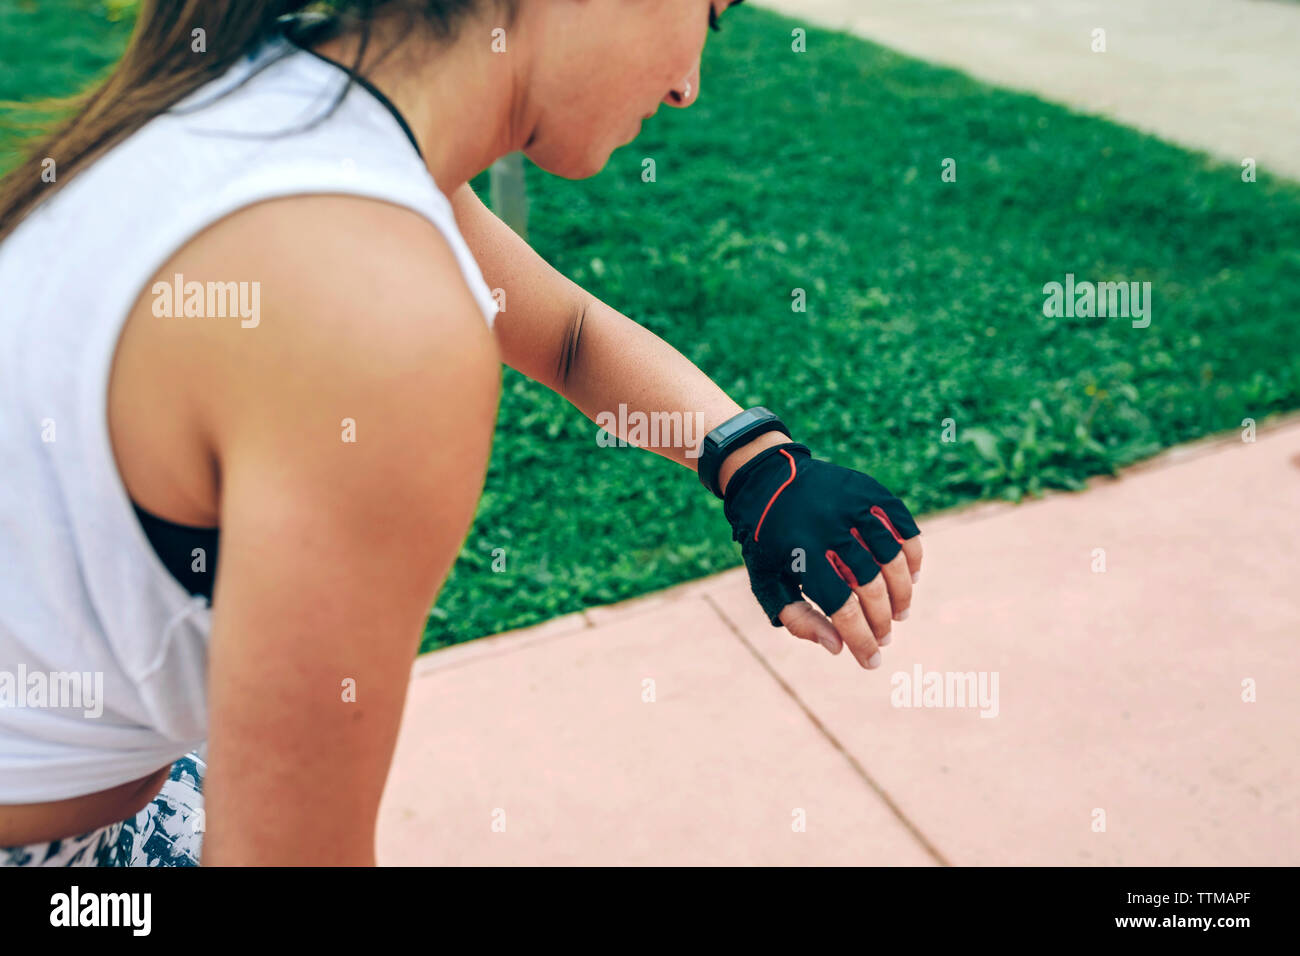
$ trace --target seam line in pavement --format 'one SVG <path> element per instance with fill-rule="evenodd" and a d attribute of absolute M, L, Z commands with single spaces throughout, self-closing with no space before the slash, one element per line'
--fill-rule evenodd
<path fill-rule="evenodd" d="M 896 818 L 922 847 L 933 860 L 941 866 L 953 866 L 934 845 L 906 815 L 883 788 L 830 730 L 804 702 L 794 690 L 715 602 L 710 594 L 705 593 L 701 596 L 727 627 L 802 711 L 814 726 L 846 760 L 854 771 L 882 801 Z"/>

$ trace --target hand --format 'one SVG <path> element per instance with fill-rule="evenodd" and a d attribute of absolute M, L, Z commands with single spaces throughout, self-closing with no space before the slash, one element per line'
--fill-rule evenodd
<path fill-rule="evenodd" d="M 906 618 L 923 557 L 918 528 L 906 505 L 870 476 L 813 458 L 807 447 L 787 441 L 759 452 L 732 475 L 725 490 L 724 512 L 741 547 L 754 593 L 774 627 L 783 625 L 798 638 L 820 642 L 833 654 L 845 643 L 863 668 L 880 666 L 880 648 L 892 640 L 892 621 Z"/>

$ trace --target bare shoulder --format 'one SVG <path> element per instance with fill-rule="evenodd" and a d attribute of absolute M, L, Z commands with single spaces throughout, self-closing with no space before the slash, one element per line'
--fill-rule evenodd
<path fill-rule="evenodd" d="M 221 467 L 236 442 L 288 449 L 298 435 L 338 434 L 343 419 L 381 421 L 395 443 L 421 440 L 439 403 L 460 403 L 474 422 L 494 417 L 499 385 L 499 352 L 447 239 L 434 224 L 410 209 L 357 196 L 313 195 L 272 200 L 240 210 L 199 234 L 162 266 L 133 308 L 118 346 L 110 395 L 110 420 L 120 469 L 134 499 L 170 518 L 198 524 L 215 520 Z"/>
<path fill-rule="evenodd" d="M 412 211 L 386 203 L 348 196 L 314 196 L 264 203 L 221 224 L 194 247 L 220 279 L 257 282 L 259 314 L 255 323 L 210 321 L 201 334 L 216 338 L 202 348 L 210 388 L 221 400 L 203 402 L 204 425 L 221 445 L 229 445 L 256 432 L 262 444 L 294 445 L 304 423 L 334 434 L 365 419 L 371 454 L 414 452 L 422 443 L 440 405 L 462 408 L 466 420 L 487 421 L 494 415 L 499 377 L 497 346 L 445 237 L 432 223 Z M 303 453 L 322 446 L 312 440 L 298 450 Z"/>
<path fill-rule="evenodd" d="M 227 291 L 226 302 L 240 302 L 225 315 L 171 324 L 188 382 L 199 389 L 204 416 L 216 418 L 250 400 L 265 412 L 268 400 L 303 387 L 319 401 L 335 389 L 348 390 L 379 382 L 400 402 L 406 390 L 420 391 L 464 373 L 470 375 L 499 361 L 494 341 L 448 241 L 435 225 L 412 210 L 364 197 L 325 195 L 277 199 L 246 208 L 211 227 L 184 248 L 161 272 Z"/>
<path fill-rule="evenodd" d="M 289 336 L 297 339 L 310 328 L 313 340 L 326 346 L 331 340 L 357 342 L 368 348 L 402 350 L 405 345 L 436 339 L 448 333 L 486 341 L 490 335 L 449 243 L 437 227 L 413 210 L 362 197 L 330 195 L 285 198 L 252 206 L 211 227 L 183 253 L 202 259 L 204 271 L 217 272 L 216 280 L 257 282 L 261 292 L 262 315 L 271 320 L 265 327 L 260 318 L 239 323 L 242 328 L 262 332 L 267 339 Z"/>

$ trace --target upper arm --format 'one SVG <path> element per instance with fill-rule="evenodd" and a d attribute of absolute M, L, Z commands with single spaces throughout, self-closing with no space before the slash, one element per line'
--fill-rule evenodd
<path fill-rule="evenodd" d="M 526 376 L 561 392 L 576 354 L 584 316 L 594 297 L 549 264 L 524 240 L 485 206 L 467 183 L 452 193 L 451 202 L 461 231 L 489 286 L 506 291 L 504 315 L 499 316 L 494 326 L 503 361 Z"/>
<path fill-rule="evenodd" d="M 396 207 L 341 197 L 314 197 L 251 209 L 217 228 L 199 253 L 231 275 L 260 274 L 263 315 L 256 329 L 234 331 L 211 343 L 204 409 L 220 473 L 221 550 L 213 606 L 209 677 L 210 724 L 204 864 L 371 864 L 375 820 L 424 619 L 469 527 L 486 469 L 499 386 L 496 348 L 447 245 L 428 223 Z"/>

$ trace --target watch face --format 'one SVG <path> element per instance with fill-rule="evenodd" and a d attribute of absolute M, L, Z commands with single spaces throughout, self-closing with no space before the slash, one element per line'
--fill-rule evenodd
<path fill-rule="evenodd" d="M 776 416 L 765 408 L 757 407 L 743 412 L 719 426 L 706 436 L 705 445 L 708 450 L 716 451 L 745 431 L 759 424 L 777 421 Z"/>
<path fill-rule="evenodd" d="M 746 414 L 734 420 L 728 429 L 727 436 L 729 438 L 739 433 L 749 426 L 753 421 L 753 416 L 746 412 Z"/>
<path fill-rule="evenodd" d="M 723 426 L 726 430 L 724 438 L 729 438 L 758 422 L 773 416 L 769 413 L 760 412 L 754 409 L 749 409 L 727 422 Z"/>

